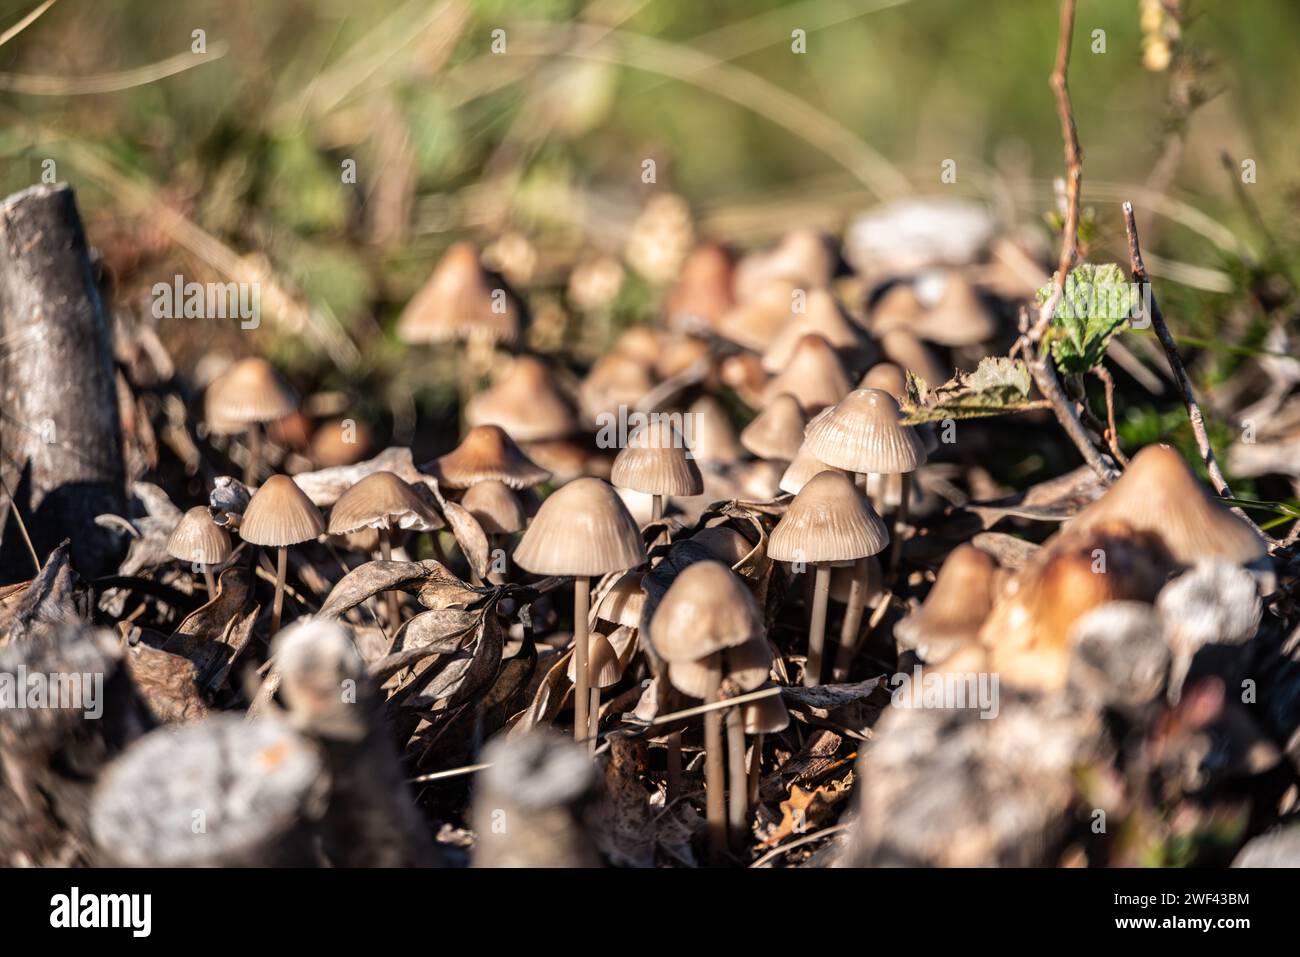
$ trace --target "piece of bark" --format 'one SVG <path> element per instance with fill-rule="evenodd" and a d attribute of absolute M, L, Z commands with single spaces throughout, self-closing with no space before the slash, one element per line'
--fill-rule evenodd
<path fill-rule="evenodd" d="M 309 740 L 277 720 L 247 722 L 239 715 L 223 713 L 195 723 L 153 732 L 141 740 L 107 770 L 95 791 L 90 822 L 100 864 L 122 866 L 191 867 L 196 866 L 310 866 L 316 863 L 313 824 L 320 811 L 327 781 L 317 747 Z"/>
<path fill-rule="evenodd" d="M 0 509 L 4 522 L 0 550 L 0 574 L 7 580 L 22 580 L 31 574 L 31 560 L 13 514 L 15 500 L 41 560 L 65 538 L 71 539 L 73 565 L 87 578 L 109 574 L 119 566 L 122 544 L 118 536 L 94 522 L 99 514 L 125 512 L 125 481 L 108 315 L 98 289 L 73 191 L 63 186 L 35 186 L 0 201 L 0 339 L 7 344 L 0 356 L 0 446 L 5 451 L 0 466 L 9 494 L 0 489 Z"/>

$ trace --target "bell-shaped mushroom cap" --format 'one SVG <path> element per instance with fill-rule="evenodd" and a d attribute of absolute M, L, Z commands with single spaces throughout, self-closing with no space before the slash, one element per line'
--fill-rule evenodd
<path fill-rule="evenodd" d="M 920 608 L 896 624 L 895 636 L 900 646 L 913 649 L 926 662 L 942 661 L 963 644 L 976 641 L 981 627 L 992 609 L 993 599 L 993 581 L 996 564 L 987 553 L 969 544 L 962 544 L 955 548 L 941 566 L 934 585 Z"/>
<path fill-rule="evenodd" d="M 715 653 L 698 660 L 680 660 L 668 662 L 668 674 L 671 684 L 679 691 L 691 697 L 706 698 L 720 683 L 727 688 L 729 694 L 743 693 L 755 689 L 769 680 L 772 659 L 771 650 L 764 639 L 756 639 Z"/>
<path fill-rule="evenodd" d="M 827 471 L 816 474 L 796 496 L 772 532 L 768 542 L 767 553 L 773 560 L 787 562 L 803 561 L 810 564 L 851 560 L 879 553 L 889 543 L 889 536 L 884 524 L 849 478 L 841 472 Z"/>
<path fill-rule="evenodd" d="M 789 713 L 779 693 L 750 702 L 742 706 L 742 711 L 746 734 L 772 734 L 785 730 L 789 725 Z"/>
<path fill-rule="evenodd" d="M 775 246 L 749 254 L 736 266 L 735 287 L 739 298 L 746 299 L 758 288 L 774 279 L 788 280 L 807 290 L 828 285 L 836 267 L 836 257 L 831 238 L 814 229 L 797 229 L 787 232 Z"/>
<path fill-rule="evenodd" d="M 189 562 L 205 564 L 219 564 L 231 556 L 232 544 L 228 532 L 214 523 L 207 506 L 196 506 L 185 513 L 169 537 L 167 543 L 167 551 L 172 557 Z"/>
<path fill-rule="evenodd" d="M 742 432 L 740 438 L 741 444 L 752 453 L 760 458 L 793 461 L 804 441 L 805 417 L 797 399 L 788 393 L 782 393 L 773 397 L 764 409 Z"/>
<path fill-rule="evenodd" d="M 873 365 L 863 376 L 858 386 L 859 389 L 874 389 L 886 392 L 900 402 L 906 394 L 906 373 L 901 367 L 892 362 L 884 361 Z"/>
<path fill-rule="evenodd" d="M 594 632 L 589 635 L 588 668 L 589 681 L 592 687 L 607 688 L 618 683 L 622 676 L 622 668 L 617 650 L 606 636 Z M 568 663 L 566 673 L 570 682 L 576 682 L 576 658 L 571 656 Z"/>
<path fill-rule="evenodd" d="M 936 304 L 912 323 L 908 330 L 920 338 L 942 345 L 954 347 L 974 345 L 991 339 L 998 332 L 996 320 L 970 281 L 959 273 L 948 274 Z"/>
<path fill-rule="evenodd" d="M 910 372 L 923 380 L 932 388 L 947 381 L 950 377 L 931 350 L 911 333 L 897 328 L 879 335 L 880 348 L 887 358 L 903 369 Z"/>
<path fill-rule="evenodd" d="M 639 628 L 646 598 L 646 594 L 641 585 L 643 574 L 638 571 L 632 571 L 622 576 L 606 594 L 598 607 L 598 619 L 622 626 Z"/>
<path fill-rule="evenodd" d="M 697 246 L 687 257 L 681 267 L 677 284 L 669 295 L 666 304 L 667 322 L 673 328 L 694 328 L 714 325 L 734 304 L 732 293 L 732 257 L 725 247 L 715 243 L 704 242 Z"/>
<path fill-rule="evenodd" d="M 653 372 L 663 380 L 685 372 L 700 362 L 711 363 L 711 351 L 708 341 L 692 336 L 677 336 L 665 342 L 662 350 L 653 365 Z"/>
<path fill-rule="evenodd" d="M 654 383 L 651 369 L 645 364 L 630 356 L 618 353 L 607 353 L 596 361 L 580 385 L 579 394 L 583 414 L 588 422 L 595 422 L 604 413 L 615 413 L 621 405 L 632 409 L 652 388 Z"/>
<path fill-rule="evenodd" d="M 290 477 L 273 474 L 253 495 L 245 511 L 239 528 L 240 536 L 248 543 L 270 547 L 286 546 L 314 539 L 326 532 L 326 524 L 320 511 Z"/>
<path fill-rule="evenodd" d="M 369 428 L 362 422 L 337 419 L 320 425 L 312 435 L 307 454 L 313 465 L 318 469 L 355 464 L 368 458 L 372 440 Z"/>
<path fill-rule="evenodd" d="M 719 335 L 747 349 L 762 352 L 791 315 L 795 286 L 788 280 L 780 279 L 768 283 L 754 293 L 752 297 L 740 303 L 721 317 L 715 329 Z"/>
<path fill-rule="evenodd" d="M 686 437 L 696 463 L 707 465 L 715 464 L 726 465 L 739 461 L 743 452 L 727 412 L 717 400 L 709 396 L 702 396 L 689 406 L 686 423 L 689 427 Z"/>
<path fill-rule="evenodd" d="M 219 431 L 240 431 L 249 424 L 275 421 L 291 414 L 298 408 L 298 397 L 265 359 L 252 357 L 236 362 L 210 383 L 205 396 L 205 418 L 213 429 Z"/>
<path fill-rule="evenodd" d="M 403 311 L 397 325 L 397 336 L 407 344 L 433 344 L 473 338 L 508 344 L 515 342 L 523 326 L 518 302 L 502 282 L 493 278 L 481 265 L 478 254 L 472 244 L 462 241 L 449 247 L 425 284 L 414 296 Z"/>
<path fill-rule="evenodd" d="M 515 489 L 523 489 L 548 481 L 552 474 L 531 460 L 501 427 L 494 425 L 480 425 L 470 429 L 455 450 L 422 467 L 438 479 L 441 484 L 454 489 L 469 488 L 480 482 L 499 481 Z"/>
<path fill-rule="evenodd" d="M 471 398 L 466 407 L 466 421 L 470 426 L 496 424 L 520 442 L 532 442 L 563 438 L 573 434 L 579 429 L 577 416 L 550 369 L 538 359 L 521 355 L 512 361 L 501 378 L 489 389 Z"/>
<path fill-rule="evenodd" d="M 857 473 L 893 474 L 913 471 L 927 460 L 924 445 L 912 427 L 900 425 L 900 411 L 897 401 L 886 391 L 860 388 L 811 421 L 807 427 L 805 441 L 810 452 L 828 464 Z"/>
<path fill-rule="evenodd" d="M 870 326 L 874 334 L 878 336 L 894 329 L 909 329 L 924 315 L 924 309 L 911 282 L 897 282 L 892 285 L 879 297 L 871 311 Z"/>
<path fill-rule="evenodd" d="M 592 478 L 579 478 L 557 490 L 547 497 L 514 552 L 515 562 L 525 570 L 539 575 L 592 576 L 632 568 L 645 561 L 646 553 L 640 530 L 613 488 L 606 482 Z"/>
<path fill-rule="evenodd" d="M 790 463 L 781 477 L 779 484 L 780 490 L 791 494 L 798 494 L 802 489 L 814 476 L 823 471 L 833 471 L 848 474 L 821 461 L 809 451 L 806 441 L 800 447 L 795 457 Z"/>
<path fill-rule="evenodd" d="M 806 413 L 811 414 L 836 403 L 848 393 L 851 386 L 840 360 L 834 350 L 821 336 L 810 334 L 800 338 L 786 366 L 764 386 L 762 397 L 765 405 L 782 392 L 792 394 Z"/>
<path fill-rule="evenodd" d="M 462 506 L 476 519 L 486 534 L 511 534 L 522 529 L 526 523 L 526 514 L 523 504 L 517 495 L 504 483 L 496 480 L 487 480 L 475 484 L 466 491 L 461 501 Z"/>
<path fill-rule="evenodd" d="M 656 417 L 629 436 L 628 444 L 615 459 L 611 475 L 613 484 L 645 493 L 659 495 L 694 495 L 703 492 L 703 480 L 699 469 L 692 458 L 687 455 L 686 443 L 681 433 L 667 417 Z"/>
<path fill-rule="evenodd" d="M 746 405 L 752 408 L 759 408 L 764 404 L 761 400 L 762 391 L 769 377 L 761 368 L 761 361 L 759 357 L 750 353 L 740 353 L 723 358 L 718 367 L 718 377 L 721 383 L 731 388 Z"/>
<path fill-rule="evenodd" d="M 606 461 L 603 470 L 596 467 L 601 460 L 578 439 L 565 438 L 526 443 L 523 449 L 527 457 L 551 473 L 553 483 L 559 485 L 585 475 L 607 475 L 610 462 Z"/>
<path fill-rule="evenodd" d="M 755 548 L 738 531 L 726 525 L 717 525 L 704 528 L 693 535 L 688 540 L 700 546 L 713 558 L 730 566 L 734 566 L 748 555 Z"/>
<path fill-rule="evenodd" d="M 741 578 L 720 562 L 700 561 L 689 565 L 677 575 L 659 603 L 650 623 L 650 637 L 655 651 L 666 661 L 699 661 L 724 649 L 737 647 L 751 641 L 763 641 L 763 621 L 756 600 Z"/>
<path fill-rule="evenodd" d="M 802 336 L 808 334 L 819 334 L 836 350 L 844 356 L 860 361 L 870 356 L 873 347 L 862 329 L 848 317 L 829 291 L 822 289 L 815 289 L 808 292 L 804 311 L 793 313 L 783 324 L 769 343 L 762 357 L 762 367 L 773 374 L 784 368 Z"/>
<path fill-rule="evenodd" d="M 346 490 L 332 507 L 328 524 L 328 532 L 333 535 L 341 535 L 364 528 L 387 529 L 413 529 L 428 531 L 443 527 L 443 521 L 417 494 L 409 484 L 392 472 L 380 470 L 370 474 Z"/>
<path fill-rule="evenodd" d="M 654 366 L 663 351 L 664 344 L 660 333 L 650 326 L 639 324 L 630 326 L 621 333 L 613 346 L 612 351 L 627 355 L 643 365 Z"/>
<path fill-rule="evenodd" d="M 733 470 L 731 476 L 735 484 L 735 494 L 741 501 L 762 502 L 770 502 L 781 494 L 779 484 L 788 462 L 778 460 L 761 460 L 741 464 Z"/>
<path fill-rule="evenodd" d="M 1183 565 L 1215 559 L 1246 566 L 1267 556 L 1267 544 L 1249 525 L 1212 497 L 1197 480 L 1181 455 L 1168 445 L 1156 444 L 1144 448 L 1135 455 L 1122 475 L 1103 495 L 1071 520 L 1068 528 L 1083 532 L 1109 521 L 1122 521 L 1137 530 L 1155 533 L 1163 540 L 1173 558 Z"/>

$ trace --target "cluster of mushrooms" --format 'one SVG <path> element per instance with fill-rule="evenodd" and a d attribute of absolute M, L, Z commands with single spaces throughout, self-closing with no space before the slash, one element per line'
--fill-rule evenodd
<path fill-rule="evenodd" d="M 771 783 L 784 795 L 813 736 L 833 730 L 853 771 L 854 804 L 824 842 L 804 845 L 809 863 L 1056 864 L 1097 801 L 1111 808 L 1144 806 L 1153 775 L 1192 753 L 1189 741 L 1247 736 L 1247 752 L 1197 762 L 1188 793 L 1246 773 L 1292 776 L 1268 813 L 1295 812 L 1293 711 L 1263 672 L 1282 622 L 1265 604 L 1279 585 L 1265 539 L 1201 486 L 1184 457 L 1166 444 L 1141 449 L 1110 488 L 1091 484 L 1069 514 L 1020 524 L 1024 537 L 948 520 L 970 499 L 946 494 L 976 462 L 961 436 L 1015 424 L 962 425 L 952 446 L 929 427 L 904 424 L 908 372 L 934 385 L 1000 347 L 1013 332 L 1013 304 L 1045 279 L 1033 254 L 995 237 L 958 265 L 923 247 L 899 270 L 801 229 L 737 261 L 722 245 L 702 243 L 681 260 L 656 322 L 626 328 L 583 374 L 552 356 L 530 353 L 527 301 L 466 242 L 451 247 L 400 317 L 396 335 L 413 350 L 455 354 L 463 431 L 454 449 L 419 466 L 398 447 L 367 459 L 366 439 L 340 443 L 338 417 L 309 434 L 296 395 L 265 360 L 236 361 L 206 384 L 203 433 L 244 475 L 219 479 L 209 501 L 179 515 L 166 547 L 216 603 L 229 575 L 253 568 L 271 597 L 254 630 L 269 643 L 251 698 L 312 717 L 296 729 L 342 726 L 331 683 L 340 674 L 369 684 L 370 722 L 412 680 L 428 624 L 486 607 L 505 631 L 505 646 L 467 706 L 479 720 L 455 725 L 472 782 L 475 858 L 480 864 L 599 863 L 600 772 L 633 741 L 645 748 L 636 773 L 645 803 L 663 812 L 683 803 L 703 810 L 698 843 L 713 864 L 754 862 L 772 825 Z M 893 675 L 997 676 L 998 711 L 890 705 Z M 392 752 L 373 773 L 410 797 L 401 779 L 432 775 L 420 794 L 457 769 L 420 765 L 428 739 L 371 725 L 352 737 Z M 386 582 L 327 625 L 316 617 L 349 578 L 368 568 Z M 123 818 L 141 773 L 117 772 L 103 801 L 105 821 Z M 1084 795 L 1076 784 L 1082 768 L 1104 769 L 1112 796 Z M 523 822 L 507 839 L 491 831 L 492 811 L 502 806 Z M 391 832 L 413 840 L 409 809 L 386 812 Z M 167 761 L 157 743 L 129 750 L 121 762 Z M 456 599 L 430 599 L 422 588 L 433 579 L 456 582 Z M 532 665 L 500 702 L 511 660 Z M 1243 681 L 1260 685 L 1255 704 L 1239 704 Z M 608 289 L 583 300 L 593 314 L 613 297 Z M 488 702 L 505 707 L 504 721 L 485 727 Z M 1106 850 L 1090 844 L 1077 853 L 1104 862 Z M 225 711 L 249 705 L 228 695 Z"/>

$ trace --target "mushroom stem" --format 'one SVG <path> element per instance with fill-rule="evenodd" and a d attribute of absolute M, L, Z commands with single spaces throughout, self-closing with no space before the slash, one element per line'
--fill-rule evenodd
<path fill-rule="evenodd" d="M 683 739 L 679 730 L 666 736 L 666 746 L 667 750 L 666 759 L 666 801 L 670 802 L 676 799 L 681 792 L 682 760 L 681 744 Z"/>
<path fill-rule="evenodd" d="M 889 571 L 891 575 L 897 570 L 900 562 L 903 538 L 903 530 L 907 520 L 911 485 L 911 473 L 904 472 L 900 476 L 900 499 L 894 522 L 893 539 L 890 552 Z"/>
<path fill-rule="evenodd" d="M 287 575 L 287 548 L 281 545 L 277 550 L 277 569 L 270 631 L 273 635 L 279 631 L 282 615 L 285 582 Z"/>
<path fill-rule="evenodd" d="M 399 622 L 399 612 L 397 596 L 394 591 L 390 590 L 385 593 L 385 597 L 389 627 L 395 631 Z M 391 534 L 388 528 L 379 528 L 379 535 L 380 551 L 381 559 L 385 562 L 391 562 Z"/>
<path fill-rule="evenodd" d="M 209 601 L 215 596 L 216 591 L 213 573 L 210 565 L 206 563 L 202 563 L 202 568 Z"/>
<path fill-rule="evenodd" d="M 818 563 L 816 567 L 814 598 L 811 613 L 808 655 L 804 673 L 804 685 L 808 687 L 820 685 L 824 650 L 825 629 L 831 573 L 830 563 Z"/>
<path fill-rule="evenodd" d="M 586 576 L 575 577 L 574 592 L 574 665 L 575 669 L 574 726 L 574 741 L 581 742 L 588 733 L 589 689 L 589 674 L 588 621 L 590 597 L 590 583 Z"/>
<path fill-rule="evenodd" d="M 841 681 L 846 679 L 854 656 L 857 649 L 858 637 L 866 603 L 866 588 L 868 577 L 868 558 L 855 559 L 837 655 L 833 671 L 834 680 Z"/>
<path fill-rule="evenodd" d="M 652 497 L 651 520 L 656 522 L 662 518 L 664 511 L 664 496 L 659 494 L 654 494 Z"/>
<path fill-rule="evenodd" d="M 710 863 L 716 866 L 723 863 L 726 845 L 726 806 L 725 797 L 722 722 L 721 710 L 715 708 L 704 715 L 704 742 L 706 754 L 705 768 L 706 786 L 706 819 L 708 834 Z M 706 704 L 718 701 L 718 691 L 715 687 L 706 697 Z"/>
<path fill-rule="evenodd" d="M 259 423 L 253 421 L 245 432 L 248 446 L 243 479 L 245 485 L 253 485 L 257 480 L 261 456 L 261 427 Z"/>
<path fill-rule="evenodd" d="M 761 773 L 762 750 L 765 736 L 761 733 L 754 736 L 749 767 L 748 796 L 749 802 L 752 806 L 758 803 Z"/>
<path fill-rule="evenodd" d="M 599 730 L 600 695 L 600 687 L 593 685 L 590 690 L 590 704 L 588 728 L 589 752 L 594 753 L 596 747 Z"/>
<path fill-rule="evenodd" d="M 745 760 L 745 737 L 742 711 L 741 707 L 734 707 L 727 712 L 726 722 L 729 772 L 728 821 L 732 847 L 738 851 L 743 847 L 748 809 L 747 770 Z"/>

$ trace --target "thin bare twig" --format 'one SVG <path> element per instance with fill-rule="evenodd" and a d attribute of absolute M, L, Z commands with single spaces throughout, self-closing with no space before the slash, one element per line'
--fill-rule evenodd
<path fill-rule="evenodd" d="M 1112 455 L 1121 467 L 1127 467 L 1129 461 L 1120 448 L 1115 418 L 1114 396 L 1115 386 L 1113 378 L 1105 366 L 1099 364 L 1090 371 L 1103 383 L 1105 395 L 1107 421 L 1106 426 L 1106 438 Z"/>
<path fill-rule="evenodd" d="M 1044 349 L 1037 357 L 1027 363 L 1038 389 L 1050 403 L 1055 416 L 1086 462 L 1104 483 L 1110 485 L 1118 476 L 1118 472 L 1093 444 L 1072 405 L 1061 388 L 1051 356 L 1050 349 Z"/>
<path fill-rule="evenodd" d="M 1208 474 L 1219 497 L 1232 498 L 1233 494 L 1219 466 L 1209 438 L 1204 419 L 1184 363 L 1150 287 L 1150 280 L 1143 262 L 1132 202 L 1125 201 L 1122 205 L 1130 257 L 1130 267 L 1134 280 L 1148 290 L 1149 319 L 1161 344 L 1180 390 L 1197 445 Z M 1276 542 L 1255 524 L 1242 509 L 1233 505 L 1232 510 L 1248 522 L 1270 543 Z"/>

